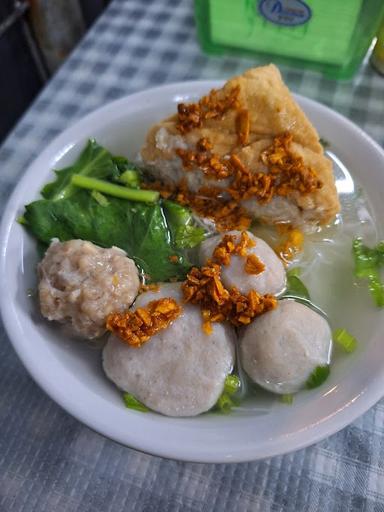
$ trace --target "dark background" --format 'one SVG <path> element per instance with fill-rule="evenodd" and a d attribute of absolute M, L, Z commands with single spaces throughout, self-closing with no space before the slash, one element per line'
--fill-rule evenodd
<path fill-rule="evenodd" d="M 45 49 L 51 44 L 50 33 L 54 36 L 57 29 L 56 23 L 60 25 L 61 31 L 65 33 L 65 27 L 66 19 L 55 15 L 48 3 L 57 1 L 31 0 L 27 1 L 5 0 L 0 0 L 0 142 L 1 143 L 23 113 L 55 71 L 106 6 L 109 0 L 72 0 L 76 4 L 75 25 L 71 14 L 68 20 L 68 32 L 65 36 L 62 52 L 52 64 Z"/>

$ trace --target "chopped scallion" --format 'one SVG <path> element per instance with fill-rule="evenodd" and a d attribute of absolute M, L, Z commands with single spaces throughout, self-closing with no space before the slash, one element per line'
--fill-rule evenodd
<path fill-rule="evenodd" d="M 235 404 L 231 397 L 237 393 L 241 386 L 241 382 L 239 377 L 235 374 L 231 374 L 226 377 L 224 384 L 224 388 L 222 393 L 216 403 L 215 408 L 219 411 L 225 414 L 229 413 Z"/>
<path fill-rule="evenodd" d="M 335 330 L 333 334 L 333 338 L 334 342 L 341 346 L 346 352 L 351 353 L 356 349 L 357 345 L 357 340 L 349 333 L 344 329 L 339 328 Z"/>
<path fill-rule="evenodd" d="M 308 379 L 306 383 L 306 388 L 309 389 L 313 389 L 318 387 L 325 382 L 325 381 L 328 377 L 330 373 L 330 369 L 329 365 L 325 365 L 327 366 L 317 366 L 311 374 Z"/>
<path fill-rule="evenodd" d="M 226 393 L 231 396 L 232 395 L 236 393 L 239 389 L 241 385 L 240 378 L 236 375 L 232 374 L 234 375 L 228 375 L 225 380 L 224 387 L 224 393 Z"/>
<path fill-rule="evenodd" d="M 144 412 L 148 412 L 150 409 L 147 407 L 133 396 L 132 394 L 128 393 L 123 393 L 123 399 L 126 406 L 126 407 L 137 411 Z"/>
<path fill-rule="evenodd" d="M 377 266 L 378 264 L 378 260 L 377 255 L 374 249 L 369 248 L 363 244 L 361 239 L 355 239 L 353 242 L 353 250 L 355 265 L 355 273 L 356 277 L 361 278 L 368 278 L 372 276 L 377 274 L 378 270 Z"/>
<path fill-rule="evenodd" d="M 365 246 L 360 238 L 353 240 L 353 247 L 352 245 L 355 265 L 355 277 L 362 279 L 367 279 L 370 292 L 377 307 L 384 307 L 384 285 L 380 278 L 380 268 L 384 263 L 384 242 L 377 243 L 376 247 L 372 248 Z"/>
<path fill-rule="evenodd" d="M 280 396 L 280 401 L 285 404 L 290 405 L 292 405 L 294 398 L 293 394 L 284 394 Z"/>
<path fill-rule="evenodd" d="M 371 295 L 377 307 L 384 307 L 384 285 L 382 284 L 378 275 L 373 275 L 369 276 L 369 289 L 371 293 Z"/>
<path fill-rule="evenodd" d="M 226 392 L 222 393 L 218 400 L 216 404 L 217 409 L 221 412 L 225 414 L 228 414 L 231 410 L 234 404 L 230 397 Z"/>

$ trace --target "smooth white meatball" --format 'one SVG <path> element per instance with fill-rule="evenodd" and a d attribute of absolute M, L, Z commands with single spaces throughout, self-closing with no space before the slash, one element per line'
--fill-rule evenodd
<path fill-rule="evenodd" d="M 226 288 L 237 287 L 241 293 L 245 294 L 253 289 L 262 294 L 271 294 L 276 295 L 282 292 L 286 285 L 286 276 L 284 267 L 281 261 L 268 244 L 261 239 L 256 237 L 251 233 L 247 232 L 251 240 L 255 242 L 255 246 L 247 249 L 247 254 L 254 254 L 265 265 L 265 269 L 257 275 L 247 273 L 244 268 L 246 258 L 232 254 L 230 264 L 222 267 L 222 281 Z M 204 265 L 208 259 L 212 258 L 214 250 L 221 241 L 226 233 L 227 234 L 236 236 L 236 242 L 240 241 L 241 231 L 229 231 L 229 232 L 206 239 L 201 245 L 199 254 L 200 264 Z"/>
<path fill-rule="evenodd" d="M 183 312 L 168 328 L 160 331 L 145 344 L 138 348 L 131 347 L 113 336 L 110 337 L 103 351 L 103 367 L 108 377 L 122 390 L 130 393 L 151 409 L 169 416 L 194 416 L 211 409 L 217 401 L 223 389 L 225 378 L 231 372 L 234 362 L 234 347 L 235 335 L 234 330 L 230 325 L 214 324 L 212 335 L 206 335 L 202 329 L 201 311 L 196 305 L 182 304 Z M 138 297 L 134 307 L 142 307 L 151 301 L 166 297 L 172 297 L 181 305 L 182 297 L 179 283 L 163 284 L 158 292 L 146 292 Z"/>
<path fill-rule="evenodd" d="M 287 299 L 279 302 L 277 308 L 259 317 L 251 324 L 244 329 L 240 337 L 240 354 L 242 366 L 252 380 L 264 388 L 276 393 L 294 393 L 302 388 L 310 375 L 317 366 L 323 366 L 329 363 L 332 344 L 331 340 L 332 336 L 328 322 L 320 315 L 308 307 L 295 301 Z"/>
<path fill-rule="evenodd" d="M 91 339 L 102 335 L 106 332 L 105 324 L 108 314 L 117 311 L 122 311 L 129 308 L 138 293 L 140 283 L 137 269 L 134 262 L 126 256 L 125 252 L 117 248 L 105 249 L 97 246 L 90 242 L 81 240 L 71 240 L 63 243 L 56 241 L 52 242 L 38 268 L 39 278 L 39 297 L 41 314 L 49 320 L 53 320 L 68 324 L 76 335 Z"/>

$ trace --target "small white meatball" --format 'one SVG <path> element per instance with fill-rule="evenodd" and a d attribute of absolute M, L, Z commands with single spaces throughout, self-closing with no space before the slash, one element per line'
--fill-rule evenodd
<path fill-rule="evenodd" d="M 182 314 L 167 328 L 160 331 L 139 348 L 131 347 L 112 335 L 103 350 L 103 367 L 108 377 L 122 390 L 130 393 L 151 409 L 169 416 L 195 416 L 212 408 L 222 392 L 226 376 L 231 372 L 234 362 L 234 351 L 235 333 L 231 326 L 217 323 L 213 324 L 213 333 L 207 336 L 202 329 L 201 313 L 199 307 L 189 304 L 182 304 Z M 135 304 L 135 308 L 145 306 L 148 302 L 165 297 L 172 297 L 181 305 L 182 297 L 179 283 L 162 284 L 158 292 L 146 292 L 140 295 Z"/>
<path fill-rule="evenodd" d="M 65 242 L 53 241 L 47 251 L 43 259 L 38 266 L 40 307 L 42 315 L 48 319 L 70 324 L 75 334 L 91 339 L 102 335 L 106 332 L 105 325 L 108 314 L 128 309 L 134 300 L 138 292 L 140 284 L 138 273 L 135 263 L 127 257 L 125 252 L 118 248 L 104 249 L 84 240 L 72 240 Z"/>
<path fill-rule="evenodd" d="M 230 264 L 222 267 L 222 281 L 226 288 L 237 287 L 242 294 L 246 294 L 252 289 L 261 294 L 270 294 L 277 295 L 283 291 L 286 285 L 286 276 L 284 267 L 281 261 L 268 244 L 261 239 L 254 236 L 251 232 L 247 232 L 250 239 L 255 242 L 255 246 L 247 249 L 247 255 L 255 254 L 264 265 L 265 269 L 257 275 L 246 273 L 244 266 L 247 258 L 232 254 Z M 201 265 L 204 265 L 208 259 L 212 258 L 214 250 L 221 241 L 225 234 L 236 236 L 236 242 L 240 241 L 241 231 L 229 231 L 229 232 L 206 239 L 200 246 L 199 260 Z"/>
<path fill-rule="evenodd" d="M 240 357 L 243 368 L 253 381 L 269 391 L 282 394 L 296 392 L 302 388 L 315 368 L 329 364 L 332 345 L 331 338 L 331 331 L 328 323 L 322 316 L 306 306 L 290 299 L 279 301 L 277 308 L 259 317 L 251 324 L 244 329 L 240 337 Z"/>

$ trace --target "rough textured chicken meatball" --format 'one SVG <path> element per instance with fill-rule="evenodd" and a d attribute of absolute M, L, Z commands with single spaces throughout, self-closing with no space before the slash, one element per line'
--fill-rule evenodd
<path fill-rule="evenodd" d="M 255 237 L 252 233 L 247 232 L 250 239 L 255 242 L 255 246 L 247 249 L 247 255 L 254 254 L 266 266 L 264 270 L 258 274 L 250 274 L 245 271 L 244 267 L 246 259 L 243 257 L 232 254 L 230 264 L 222 267 L 222 281 L 226 288 L 237 287 L 241 293 L 246 294 L 252 289 L 256 290 L 259 294 L 271 294 L 276 295 L 283 291 L 286 285 L 286 276 L 284 266 L 273 250 L 262 239 Z M 209 258 L 212 258 L 213 252 L 217 245 L 221 242 L 223 235 L 219 235 L 206 239 L 200 246 L 200 251 L 199 256 L 200 262 L 203 266 Z M 229 231 L 227 234 L 236 236 L 236 242 L 240 241 L 241 231 Z"/>
<path fill-rule="evenodd" d="M 279 302 L 279 307 L 257 318 L 252 324 L 245 328 L 240 337 L 240 354 L 242 366 L 252 380 L 266 389 L 276 393 L 292 393 L 301 389 L 305 384 L 309 376 L 317 366 L 323 366 L 329 364 L 332 344 L 331 339 L 331 331 L 327 321 L 321 316 L 308 307 L 292 300 L 287 299 Z"/>
<path fill-rule="evenodd" d="M 125 252 L 118 248 L 104 249 L 84 240 L 71 240 L 63 243 L 56 241 L 52 242 L 38 268 L 40 280 L 39 285 L 39 295 L 41 314 L 48 319 L 70 324 L 76 334 L 89 339 L 101 336 L 106 332 L 105 323 L 107 315 L 112 312 L 125 310 L 132 304 L 138 292 L 140 283 L 137 269 L 134 262 L 126 256 Z"/>
<path fill-rule="evenodd" d="M 183 303 L 179 283 L 162 284 L 158 292 L 146 292 L 139 296 L 134 307 L 144 307 L 148 302 L 165 297 L 174 298 L 183 308 L 181 315 L 166 329 L 160 331 L 145 344 L 139 348 L 132 347 L 112 335 L 103 350 L 103 367 L 108 377 L 121 389 L 132 394 L 151 409 L 170 416 L 193 416 L 204 412 L 213 407 L 221 394 L 226 376 L 231 372 L 234 362 L 234 348 L 235 334 L 232 326 L 214 323 L 212 335 L 206 335 L 202 329 L 201 312 L 197 306 Z"/>

